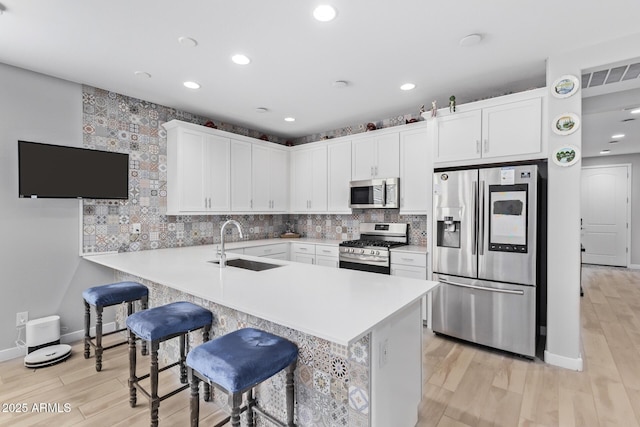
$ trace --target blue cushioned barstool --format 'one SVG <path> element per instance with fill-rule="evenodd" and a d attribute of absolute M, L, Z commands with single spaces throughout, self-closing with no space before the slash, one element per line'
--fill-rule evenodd
<path fill-rule="evenodd" d="M 85 313 L 84 358 L 88 359 L 90 355 L 90 347 L 93 346 L 95 350 L 96 367 L 96 371 L 101 371 L 102 367 L 102 355 L 104 350 L 119 346 L 127 343 L 127 340 L 116 343 L 106 347 L 102 347 L 102 338 L 106 336 L 126 330 L 126 328 L 122 328 L 105 334 L 102 331 L 103 324 L 102 319 L 103 308 L 127 302 L 127 314 L 130 315 L 134 312 L 134 302 L 140 300 L 142 310 L 146 310 L 148 303 L 148 289 L 144 285 L 134 282 L 125 281 L 111 284 L 93 287 L 85 290 L 83 294 Z M 95 329 L 95 344 L 90 334 L 90 308 L 91 304 L 95 307 L 97 319 Z M 146 355 L 146 346 L 143 342 L 142 352 Z"/>
<path fill-rule="evenodd" d="M 231 421 L 233 427 L 240 427 L 240 414 L 246 410 L 248 426 L 255 426 L 254 412 L 259 413 L 273 423 L 280 426 L 294 426 L 294 383 L 293 379 L 299 350 L 295 344 L 285 339 L 263 331 L 251 328 L 245 328 L 228 334 L 203 344 L 193 349 L 187 356 L 188 373 L 191 384 L 191 426 L 196 427 L 199 423 L 199 382 L 204 380 L 204 400 L 210 400 L 209 384 L 228 394 L 232 414 L 214 427 L 219 427 Z M 283 370 L 286 370 L 286 400 L 287 422 L 283 423 L 259 407 L 254 394 L 254 387 Z M 243 394 L 247 391 L 247 405 L 241 407 Z"/>
<path fill-rule="evenodd" d="M 135 313 L 128 317 L 126 323 L 129 330 L 129 346 L 130 374 L 128 383 L 130 395 L 130 406 L 134 407 L 136 403 L 136 388 L 149 399 L 151 414 L 151 426 L 158 426 L 158 410 L 161 401 L 189 387 L 187 383 L 187 368 L 185 364 L 188 343 L 187 338 L 188 332 L 199 329 L 203 329 L 203 341 L 207 343 L 213 319 L 212 313 L 203 307 L 187 302 L 176 302 Z M 158 367 L 158 352 L 160 343 L 174 337 L 180 337 L 180 355 L 179 360 L 160 369 Z M 158 373 L 180 364 L 180 380 L 184 385 L 162 396 L 158 396 Z M 151 351 L 150 364 L 150 373 L 140 377 L 136 377 L 136 336 L 150 343 Z M 150 377 L 150 392 L 146 391 L 138 382 Z"/>

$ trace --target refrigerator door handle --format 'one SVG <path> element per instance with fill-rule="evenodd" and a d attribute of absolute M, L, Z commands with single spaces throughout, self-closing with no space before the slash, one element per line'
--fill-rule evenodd
<path fill-rule="evenodd" d="M 471 285 L 454 282 L 440 278 L 438 280 L 442 283 L 460 287 L 473 289 L 487 291 L 491 292 L 500 293 L 519 295 L 524 295 L 524 291 L 520 290 L 504 289 L 495 288 Z"/>
<path fill-rule="evenodd" d="M 484 231 L 485 233 L 484 226 L 484 217 L 485 195 L 485 181 L 480 181 L 480 194 L 479 199 L 481 205 L 479 209 L 479 244 L 478 251 L 479 255 L 484 255 Z"/>
<path fill-rule="evenodd" d="M 477 235 L 478 237 L 478 223 L 477 219 L 478 207 L 478 201 L 477 197 L 478 189 L 478 185 L 477 181 L 473 181 L 472 201 L 473 209 L 473 216 L 472 220 L 473 226 L 473 236 L 472 251 L 472 255 L 476 255 L 477 246 L 478 240 Z"/>

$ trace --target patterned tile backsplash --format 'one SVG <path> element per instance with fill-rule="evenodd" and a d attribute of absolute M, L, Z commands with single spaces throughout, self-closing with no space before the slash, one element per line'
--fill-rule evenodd
<path fill-rule="evenodd" d="M 357 238 L 359 222 L 410 222 L 410 244 L 426 246 L 427 242 L 426 229 L 427 216 L 402 216 L 392 210 L 354 210 L 351 215 L 240 215 L 166 216 L 167 179 L 166 168 L 167 139 L 162 124 L 174 119 L 201 124 L 208 122 L 207 118 L 92 87 L 83 86 L 83 142 L 85 147 L 130 154 L 129 200 L 83 200 L 83 253 L 116 251 L 121 252 L 219 243 L 220 227 L 226 219 L 234 219 L 240 222 L 248 240 L 278 237 L 285 229 L 287 222 L 291 222 L 297 231 L 306 237 L 345 240 Z M 214 122 L 219 129 L 256 138 L 261 136 L 260 132 L 220 122 Z M 346 128 L 334 131 L 333 136 L 341 136 L 351 132 Z M 405 123 L 398 118 L 381 122 L 389 125 Z M 271 142 L 285 143 L 280 137 L 268 136 Z M 230 241 L 240 240 L 236 232 L 230 231 Z"/>

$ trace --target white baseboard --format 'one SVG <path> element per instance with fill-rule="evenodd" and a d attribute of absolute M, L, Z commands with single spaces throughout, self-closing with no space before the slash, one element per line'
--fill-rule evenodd
<path fill-rule="evenodd" d="M 545 363 L 576 371 L 583 371 L 583 361 L 582 357 L 576 358 L 570 358 L 563 356 L 558 355 L 548 352 L 546 349 L 544 352 L 544 359 Z"/>
<path fill-rule="evenodd" d="M 0 362 L 22 357 L 26 356 L 26 348 L 16 347 L 0 350 Z M 82 340 L 84 337 L 84 329 L 61 335 L 60 342 L 64 344 L 70 344 Z M 112 322 L 103 324 L 103 333 L 111 332 L 116 330 L 116 326 L 115 322 Z M 95 337 L 95 326 L 90 331 L 91 335 Z"/>
<path fill-rule="evenodd" d="M 629 264 L 628 268 L 631 269 L 640 269 L 640 264 Z"/>

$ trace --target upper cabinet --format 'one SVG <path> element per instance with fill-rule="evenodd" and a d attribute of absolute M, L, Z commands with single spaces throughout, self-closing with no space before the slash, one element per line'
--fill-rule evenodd
<path fill-rule="evenodd" d="M 433 163 L 428 129 L 425 123 L 411 125 L 416 128 L 400 132 L 400 214 L 415 214 L 426 215 L 430 213 L 431 199 L 430 190 L 432 181 Z"/>
<path fill-rule="evenodd" d="M 436 163 L 474 163 L 526 160 L 546 157 L 546 141 L 542 132 L 542 124 L 544 120 L 543 99 L 546 94 L 545 88 L 463 105 L 458 107 L 458 112 L 439 111 L 434 123 L 434 138 L 435 142 L 434 153 Z"/>
<path fill-rule="evenodd" d="M 167 215 L 190 214 L 208 214 L 214 212 L 230 212 L 230 162 L 230 139 L 212 134 L 205 129 L 201 130 L 202 126 L 181 126 L 175 120 L 164 125 L 168 132 L 167 151 Z"/>
<path fill-rule="evenodd" d="M 351 178 L 351 168 L 352 150 L 351 141 L 342 141 L 329 144 L 327 147 L 328 169 L 328 193 L 327 211 L 330 213 L 344 213 L 351 214 L 351 208 L 349 207 L 350 189 L 349 185 Z"/>
<path fill-rule="evenodd" d="M 231 139 L 231 211 L 236 212 L 265 212 L 282 213 L 288 211 L 288 152 L 286 148 L 267 143 L 242 141 Z"/>
<path fill-rule="evenodd" d="M 241 212 L 287 213 L 289 206 L 289 149 L 280 145 L 221 131 L 190 123 L 174 120 L 164 124 L 167 134 L 167 215 L 188 215 Z"/>
<path fill-rule="evenodd" d="M 374 178 L 382 178 L 399 177 L 399 136 L 397 131 L 392 133 L 384 133 L 373 136 L 358 139 L 352 141 L 352 180 L 364 180 Z"/>
<path fill-rule="evenodd" d="M 327 212 L 327 203 L 328 197 L 327 193 L 328 183 L 327 179 L 328 175 L 327 162 L 327 146 L 324 144 L 316 145 L 310 143 L 308 148 L 296 149 L 292 155 L 291 211 L 298 213 L 321 212 Z"/>

